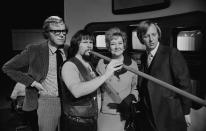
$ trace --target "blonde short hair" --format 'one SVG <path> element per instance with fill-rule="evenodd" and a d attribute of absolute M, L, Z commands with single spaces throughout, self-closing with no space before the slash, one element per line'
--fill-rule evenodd
<path fill-rule="evenodd" d="M 137 36 L 142 44 L 145 43 L 143 41 L 143 37 L 146 33 L 149 27 L 153 24 L 157 30 L 157 31 L 159 38 L 158 37 L 159 41 L 161 37 L 161 30 L 159 26 L 157 25 L 158 24 L 149 20 L 144 20 L 146 21 L 141 21 L 138 25 L 136 29 L 137 35 Z"/>
<path fill-rule="evenodd" d="M 125 49 L 126 49 L 127 43 L 127 38 L 126 33 L 121 30 L 119 29 L 121 28 L 115 27 L 111 28 L 110 29 L 106 31 L 105 36 L 105 40 L 107 49 L 111 48 L 110 47 L 110 43 L 112 39 L 113 40 L 115 36 L 119 36 L 122 37 Z"/>
<path fill-rule="evenodd" d="M 46 19 L 45 20 L 43 24 L 43 34 L 46 39 L 48 38 L 48 33 L 50 28 L 50 24 L 59 24 L 60 23 L 65 24 L 62 18 L 58 16 L 51 16 Z M 66 26 L 66 30 L 69 30 L 67 28 Z"/>

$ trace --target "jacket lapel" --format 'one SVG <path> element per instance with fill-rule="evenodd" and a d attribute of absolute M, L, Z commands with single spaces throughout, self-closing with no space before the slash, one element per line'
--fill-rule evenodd
<path fill-rule="evenodd" d="M 64 44 L 64 49 L 63 47 L 64 51 L 66 57 L 67 59 L 68 54 L 68 50 L 69 46 L 65 45 Z"/>
<path fill-rule="evenodd" d="M 43 76 L 41 80 L 44 80 L 47 74 L 49 65 L 49 48 L 47 42 L 45 42 L 45 43 L 41 45 L 40 53 L 39 56 L 42 62 L 42 69 L 43 73 L 42 76 Z"/>
<path fill-rule="evenodd" d="M 152 74 L 151 73 L 153 72 L 151 72 L 155 67 L 159 65 L 160 62 L 161 64 L 162 56 L 163 56 L 162 53 L 163 49 L 162 45 L 159 45 L 159 46 L 155 55 L 148 69 L 148 73 Z"/>

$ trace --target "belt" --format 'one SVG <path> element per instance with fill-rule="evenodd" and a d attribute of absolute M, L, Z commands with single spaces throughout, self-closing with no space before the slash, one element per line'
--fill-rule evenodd
<path fill-rule="evenodd" d="M 75 116 L 67 115 L 65 114 L 68 119 L 78 123 L 88 124 L 89 123 L 94 123 L 95 122 L 95 118 L 86 118 Z"/>

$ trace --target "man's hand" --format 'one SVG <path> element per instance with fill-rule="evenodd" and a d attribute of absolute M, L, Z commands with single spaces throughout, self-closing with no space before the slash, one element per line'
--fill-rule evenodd
<path fill-rule="evenodd" d="M 187 115 L 185 115 L 185 119 L 187 126 L 188 127 L 192 125 L 191 118 L 189 114 Z"/>
<path fill-rule="evenodd" d="M 31 87 L 35 87 L 38 91 L 45 91 L 45 90 L 41 84 L 39 82 L 35 81 L 31 84 Z"/>
<path fill-rule="evenodd" d="M 136 99 L 131 102 L 136 103 L 140 100 L 139 98 L 139 94 L 138 90 L 132 90 L 131 94 L 133 94 L 134 95 Z"/>
<path fill-rule="evenodd" d="M 123 64 L 122 61 L 116 60 L 117 59 L 112 59 L 108 65 L 107 65 L 105 74 L 109 74 L 107 75 L 110 76 L 116 71 L 121 69 Z"/>

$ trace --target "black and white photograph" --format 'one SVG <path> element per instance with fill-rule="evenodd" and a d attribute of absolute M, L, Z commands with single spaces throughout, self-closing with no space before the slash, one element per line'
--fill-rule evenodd
<path fill-rule="evenodd" d="M 0 131 L 6 131 L 206 131 L 206 85 L 205 80 L 206 68 L 206 0 L 200 0 L 57 0 L 23 0 L 19 1 L 5 1 L 2 10 L 2 41 L 0 71 Z"/>

